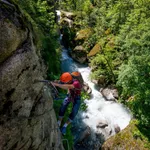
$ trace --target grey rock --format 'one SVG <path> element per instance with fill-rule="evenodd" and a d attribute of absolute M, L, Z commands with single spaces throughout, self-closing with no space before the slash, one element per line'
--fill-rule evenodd
<path fill-rule="evenodd" d="M 64 150 L 59 129 L 58 130 L 57 124 L 56 115 L 53 108 L 53 101 L 49 87 L 45 86 L 44 87 L 44 83 L 34 83 L 35 79 L 44 79 L 46 76 L 46 68 L 41 57 L 40 51 L 36 47 L 33 42 L 33 34 L 29 24 L 23 24 L 23 15 L 19 9 L 15 4 L 9 5 L 9 7 L 4 11 L 8 11 L 9 15 L 7 17 L 0 8 L 1 17 L 4 19 L 0 19 L 0 31 L 2 35 L 0 38 L 0 103 L 0 123 L 0 149 L 7 150 L 14 149 L 29 150 L 27 149 L 38 150 L 43 150 L 47 149 L 52 150 Z M 8 9 L 13 6 L 15 11 L 10 13 Z"/>

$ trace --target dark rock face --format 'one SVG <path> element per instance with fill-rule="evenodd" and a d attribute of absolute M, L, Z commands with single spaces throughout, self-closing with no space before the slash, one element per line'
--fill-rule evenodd
<path fill-rule="evenodd" d="M 87 54 L 83 47 L 81 46 L 76 46 L 71 53 L 72 58 L 78 62 L 82 64 L 85 63 L 86 63 L 87 59 Z"/>
<path fill-rule="evenodd" d="M 18 8 L 18 7 L 13 4 L 0 2 L 0 68 L 0 132 L 0 149 L 6 150 L 15 149 L 19 149 L 26 150 L 31 149 L 42 150 L 46 149 L 63 150 L 59 129 L 57 127 L 57 123 L 55 113 L 53 109 L 53 100 L 51 96 L 51 92 L 49 88 L 42 83 L 35 83 L 34 80 L 37 79 L 41 79 L 45 78 L 46 70 L 43 63 L 39 52 L 35 46 L 33 42 L 33 36 L 32 31 L 28 25 L 23 23 L 25 18 Z"/>

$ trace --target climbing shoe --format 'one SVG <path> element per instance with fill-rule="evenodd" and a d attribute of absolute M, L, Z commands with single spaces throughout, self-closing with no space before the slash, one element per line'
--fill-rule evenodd
<path fill-rule="evenodd" d="M 64 136 L 66 133 L 66 127 L 62 127 L 61 130 L 61 132 Z"/>

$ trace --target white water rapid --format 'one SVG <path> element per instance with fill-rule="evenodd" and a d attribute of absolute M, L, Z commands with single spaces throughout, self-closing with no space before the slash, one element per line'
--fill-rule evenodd
<path fill-rule="evenodd" d="M 66 72 L 79 71 L 82 75 L 85 82 L 89 85 L 92 90 L 92 97 L 90 100 L 86 100 L 84 101 L 87 106 L 87 110 L 85 111 L 80 110 L 77 115 L 72 124 L 72 133 L 74 137 L 75 140 L 75 145 L 74 149 L 83 150 L 99 150 L 99 147 L 100 149 L 102 143 L 108 138 L 113 135 L 116 134 L 116 128 L 118 131 L 118 127 L 121 130 L 125 128 L 129 123 L 132 117 L 128 109 L 126 108 L 121 104 L 114 102 L 110 101 L 106 101 L 102 96 L 100 92 L 96 89 L 94 84 L 90 80 L 90 74 L 91 70 L 88 66 L 80 65 L 73 60 L 68 54 L 68 50 L 66 49 L 62 46 L 62 51 L 61 66 L 62 72 Z M 84 145 L 78 144 L 76 142 L 77 141 L 79 140 L 81 136 L 85 139 L 84 141 Z M 90 136 L 88 133 L 87 136 L 85 130 L 88 126 L 90 129 Z M 59 16 L 61 12 L 57 11 L 57 15 Z M 86 135 L 85 138 L 83 134 L 85 134 Z M 61 39 L 61 35 L 60 35 L 60 41 Z"/>
<path fill-rule="evenodd" d="M 62 72 L 66 72 L 66 71 L 70 72 L 75 71 L 79 71 L 82 75 L 85 82 L 89 85 L 92 90 L 92 99 L 83 101 L 85 102 L 87 106 L 87 110 L 85 111 L 79 111 L 73 123 L 73 125 L 72 132 L 76 140 L 78 137 L 79 139 L 78 135 L 82 136 L 82 133 L 87 126 L 91 128 L 91 132 L 90 136 L 85 140 L 87 140 L 86 144 L 88 145 L 84 148 L 83 146 L 78 146 L 77 149 L 80 150 L 89 150 L 93 149 L 93 144 L 94 146 L 96 142 L 99 147 L 107 138 L 115 134 L 115 128 L 119 127 L 120 129 L 121 130 L 125 128 L 129 123 L 132 117 L 128 109 L 126 108 L 121 104 L 111 101 L 106 101 L 101 94 L 95 87 L 94 82 L 93 84 L 90 80 L 90 73 L 91 71 L 89 67 L 80 65 L 77 63 L 71 58 L 69 56 L 66 49 L 62 47 L 62 55 L 61 64 Z M 99 128 L 101 127 L 97 127 L 99 123 L 105 126 L 106 127 Z"/>

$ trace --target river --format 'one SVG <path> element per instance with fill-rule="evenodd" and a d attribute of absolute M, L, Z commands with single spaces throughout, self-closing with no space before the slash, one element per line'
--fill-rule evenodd
<path fill-rule="evenodd" d="M 63 46 L 62 49 L 62 53 L 61 64 L 62 72 L 66 72 L 79 71 L 82 75 L 85 82 L 89 85 L 92 90 L 92 95 L 90 99 L 85 99 L 84 102 L 87 106 L 87 107 L 86 111 L 84 111 L 80 110 L 72 124 L 72 133 L 74 137 L 75 141 L 82 135 L 87 126 L 90 127 L 91 131 L 90 136 L 87 137 L 84 142 L 86 144 L 82 145 L 78 144 L 75 145 L 76 149 L 81 150 L 96 150 L 95 146 L 96 144 L 99 148 L 103 142 L 108 138 L 113 135 L 116 134 L 115 129 L 115 127 L 119 127 L 120 129 L 121 130 L 125 128 L 129 123 L 132 117 L 129 110 L 126 107 L 119 103 L 111 101 L 106 101 L 101 94 L 97 89 L 94 84 L 94 83 L 91 82 L 90 77 L 91 70 L 89 66 L 81 65 L 76 62 L 68 55 L 68 51 Z M 102 126 L 107 126 L 102 128 L 97 127 L 99 123 Z"/>
<path fill-rule="evenodd" d="M 72 124 L 72 133 L 74 137 L 74 143 L 75 141 L 74 149 L 83 150 L 99 150 L 99 149 L 105 140 L 106 140 L 111 136 L 115 135 L 116 133 L 115 129 L 118 129 L 123 130 L 129 123 L 132 117 L 132 116 L 129 110 L 123 105 L 119 103 L 112 101 L 106 101 L 101 94 L 97 89 L 94 84 L 94 83 L 91 82 L 90 77 L 91 70 L 89 66 L 79 64 L 72 59 L 68 54 L 68 50 L 62 46 L 61 69 L 62 72 L 69 72 L 78 71 L 81 73 L 84 80 L 89 85 L 92 90 L 92 95 L 90 99 L 85 99 L 84 102 L 87 106 L 87 107 L 86 111 L 84 111 L 80 110 L 77 115 Z M 82 144 L 76 143 L 81 136 L 82 136 L 82 138 L 87 131 L 91 133 L 87 134 L 84 141 L 83 140 Z M 60 13 L 58 10 L 57 14 L 60 15 Z M 87 126 L 90 131 L 87 130 L 86 132 Z M 61 35 L 60 35 L 60 41 L 61 39 Z"/>

